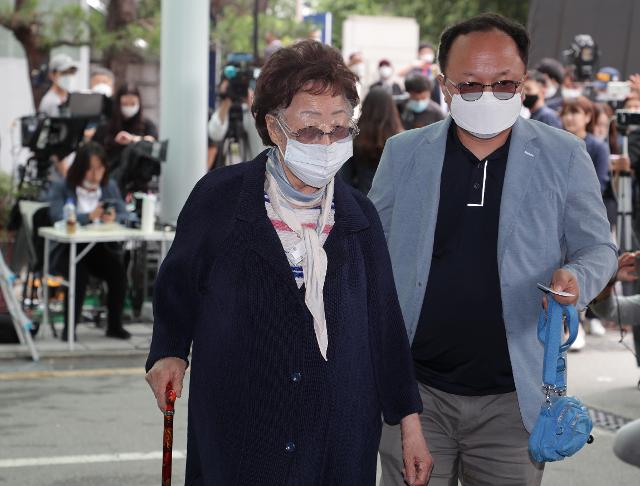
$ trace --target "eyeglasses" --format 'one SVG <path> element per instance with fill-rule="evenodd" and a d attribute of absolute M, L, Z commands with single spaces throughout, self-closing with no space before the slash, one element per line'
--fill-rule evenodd
<path fill-rule="evenodd" d="M 482 97 L 485 88 L 490 87 L 494 96 L 500 100 L 510 100 L 515 94 L 518 87 L 522 84 L 524 77 L 519 81 L 507 80 L 496 81 L 496 82 L 489 84 L 484 84 L 477 82 L 470 82 L 456 83 L 445 77 L 445 82 L 449 82 L 457 89 L 463 100 L 468 101 L 476 101 Z"/>
<path fill-rule="evenodd" d="M 319 128 L 314 126 L 309 126 L 302 128 L 297 131 L 293 131 L 286 123 L 282 116 L 277 115 L 276 118 L 286 130 L 292 138 L 294 138 L 304 144 L 318 144 L 322 142 L 324 136 L 328 136 L 331 143 L 339 141 L 351 136 L 352 138 L 357 136 L 359 132 L 357 125 L 352 121 L 349 122 L 348 126 L 335 125 L 330 132 L 325 132 Z"/>

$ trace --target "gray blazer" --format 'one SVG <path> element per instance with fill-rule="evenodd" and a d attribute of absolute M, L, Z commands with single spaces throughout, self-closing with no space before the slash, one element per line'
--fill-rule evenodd
<path fill-rule="evenodd" d="M 542 295 L 536 287 L 537 282 L 548 283 L 555 269 L 565 268 L 577 277 L 580 288 L 579 308 L 583 308 L 597 295 L 617 269 L 617 249 L 611 241 L 609 226 L 594 167 L 582 141 L 570 134 L 535 121 L 519 118 L 513 128 L 501 202 L 497 255 L 506 333 L 516 388 L 524 424 L 528 430 L 532 429 L 542 401 L 541 385 L 543 347 L 537 338 L 536 331 Z M 451 117 L 424 128 L 403 132 L 387 141 L 369 196 L 379 212 L 389 247 L 395 280 L 409 339 L 414 337 L 428 281 L 439 202 L 440 180 Z M 465 275 L 451 275 L 451 279 L 462 279 Z M 463 305 L 465 296 L 458 296 Z"/>

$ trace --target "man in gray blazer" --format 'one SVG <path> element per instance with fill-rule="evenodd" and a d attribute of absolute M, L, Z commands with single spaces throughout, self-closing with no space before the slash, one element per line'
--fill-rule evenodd
<path fill-rule="evenodd" d="M 543 348 L 536 335 L 537 321 L 544 295 L 535 286 L 539 282 L 572 295 L 553 299 L 582 308 L 599 293 L 616 270 L 617 260 L 595 171 L 582 141 L 563 131 L 519 117 L 529 48 L 528 32 L 521 25 L 497 15 L 486 14 L 458 24 L 443 32 L 438 53 L 442 74 L 439 80 L 452 115 L 445 120 L 421 129 L 407 131 L 388 140 L 369 196 L 377 207 L 388 242 L 398 292 L 412 351 L 425 411 L 422 416 L 423 430 L 435 463 L 429 486 L 457 485 L 539 485 L 544 465 L 532 462 L 528 453 L 528 439 L 544 399 L 541 391 Z M 384 486 L 403 485 L 400 430 L 386 426 L 380 446 Z"/>

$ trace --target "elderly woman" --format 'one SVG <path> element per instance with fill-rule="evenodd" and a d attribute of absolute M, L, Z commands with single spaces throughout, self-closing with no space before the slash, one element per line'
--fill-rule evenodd
<path fill-rule="evenodd" d="M 376 457 L 381 431 L 381 415 L 387 423 L 401 423 L 406 477 L 409 484 L 426 484 L 432 462 L 420 429 L 421 404 L 414 378 L 409 349 L 382 229 L 374 205 L 335 175 L 352 154 L 352 139 L 357 133 L 351 116 L 357 103 L 356 80 L 336 50 L 310 40 L 274 52 L 258 79 L 252 110 L 264 144 L 272 147 L 253 161 L 213 171 L 198 182 L 179 216 L 176 238 L 157 278 L 154 305 L 154 331 L 147 367 L 147 379 L 162 410 L 165 406 L 164 391 L 170 381 L 180 395 L 190 349 L 192 369 L 190 382 L 186 485 L 375 485 Z"/>

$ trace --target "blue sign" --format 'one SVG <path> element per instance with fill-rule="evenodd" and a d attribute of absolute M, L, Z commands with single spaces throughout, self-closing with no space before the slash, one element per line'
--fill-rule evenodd
<path fill-rule="evenodd" d="M 332 45 L 332 12 L 325 12 L 323 13 L 318 13 L 306 16 L 304 16 L 303 20 L 314 25 L 320 32 L 320 36 L 317 40 L 323 43 L 328 45 Z"/>

